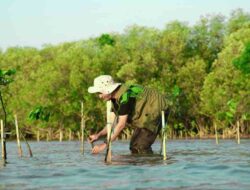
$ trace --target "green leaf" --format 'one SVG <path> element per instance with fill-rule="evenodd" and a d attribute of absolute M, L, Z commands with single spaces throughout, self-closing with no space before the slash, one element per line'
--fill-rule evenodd
<path fill-rule="evenodd" d="M 178 97 L 180 95 L 181 89 L 176 85 L 173 87 L 172 94 L 174 97 Z"/>
<path fill-rule="evenodd" d="M 233 118 L 235 116 L 230 112 L 226 112 L 226 116 L 229 118 Z"/>

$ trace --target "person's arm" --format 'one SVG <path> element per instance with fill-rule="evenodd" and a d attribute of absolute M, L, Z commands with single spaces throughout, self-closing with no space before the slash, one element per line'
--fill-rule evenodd
<path fill-rule="evenodd" d="M 97 134 L 99 136 L 97 137 L 103 136 L 107 134 L 107 125 Z M 115 124 L 112 124 L 116 121 L 115 120 L 116 117 L 114 112 L 111 112 L 111 124 L 114 128 Z"/>
<path fill-rule="evenodd" d="M 107 133 L 107 126 L 105 126 L 101 131 L 96 134 L 90 135 L 89 138 L 90 142 L 92 142 L 98 140 L 101 136 L 105 136 Z M 112 123 L 115 122 L 115 117 L 116 117 L 114 112 L 111 112 L 111 118 L 112 126 L 114 126 L 116 125 Z"/>
<path fill-rule="evenodd" d="M 111 142 L 115 141 L 116 139 L 124 128 L 125 128 L 127 122 L 128 116 L 129 115 L 121 115 L 123 116 L 119 116 L 119 119 L 117 125 L 116 124 L 115 129 L 113 135 L 111 137 Z"/>
<path fill-rule="evenodd" d="M 119 135 L 122 130 L 123 130 L 126 125 L 127 120 L 128 116 L 129 115 L 121 115 L 123 116 L 119 116 L 119 119 L 117 125 L 115 126 L 115 130 L 112 136 L 111 137 L 111 141 L 117 140 L 116 139 Z M 92 148 L 92 153 L 95 154 L 97 154 L 102 151 L 107 147 L 107 143 L 103 142 L 105 143 L 103 143 L 99 145 L 94 146 L 93 150 Z"/>

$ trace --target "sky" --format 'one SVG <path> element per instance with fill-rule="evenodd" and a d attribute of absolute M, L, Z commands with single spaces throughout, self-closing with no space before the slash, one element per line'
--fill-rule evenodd
<path fill-rule="evenodd" d="M 172 21 L 177 20 L 192 25 L 199 21 L 200 17 L 212 14 L 221 14 L 229 18 L 231 11 L 241 7 L 245 12 L 250 12 L 250 0 L 0 0 L 0 49 L 5 50 L 9 47 L 18 46 L 27 46 L 39 48 L 46 44 L 51 44 L 55 45 L 61 43 L 87 39 L 92 37 L 96 37 L 104 33 L 123 33 L 127 27 L 135 24 L 141 26 L 154 27 L 158 29 L 163 29 L 166 24 Z"/>

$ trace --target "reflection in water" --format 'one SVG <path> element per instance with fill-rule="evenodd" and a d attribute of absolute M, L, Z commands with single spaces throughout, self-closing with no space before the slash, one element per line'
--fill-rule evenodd
<path fill-rule="evenodd" d="M 214 140 L 174 140 L 167 143 L 167 153 L 168 159 L 163 161 L 162 156 L 158 154 L 144 155 L 131 155 L 128 148 L 128 142 L 115 142 L 112 148 L 112 163 L 108 165 L 104 163 L 104 159 L 105 153 L 97 155 L 92 155 L 90 146 L 86 143 L 85 155 L 80 154 L 80 143 L 75 141 L 69 142 L 30 142 L 35 157 L 30 158 L 27 156 L 19 159 L 15 142 L 8 142 L 8 164 L 4 167 L 0 167 L 0 190 L 7 189 L 19 190 L 28 189 L 88 189 L 92 190 L 97 189 L 123 189 L 127 190 L 142 189 L 206 189 L 250 189 L 250 140 L 242 140 L 241 145 L 237 145 L 233 140 L 221 140 L 219 145 L 215 145 Z M 156 142 L 153 146 L 154 151 L 158 151 L 160 146 L 160 142 Z M 24 156 L 29 153 L 24 151 Z"/>
<path fill-rule="evenodd" d="M 174 163 L 174 160 L 171 159 L 171 157 L 167 157 L 167 160 L 163 160 L 162 156 L 158 154 L 149 154 L 145 155 L 133 154 L 130 154 L 126 155 L 117 155 L 113 156 L 111 165 L 137 165 L 135 166 L 146 165 L 155 166 L 164 164 L 165 165 Z"/>

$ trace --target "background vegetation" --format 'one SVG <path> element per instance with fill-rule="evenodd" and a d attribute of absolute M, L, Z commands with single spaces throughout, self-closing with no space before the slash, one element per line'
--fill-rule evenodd
<path fill-rule="evenodd" d="M 229 19 L 221 15 L 208 15 L 200 18 L 199 22 L 192 26 L 182 22 L 176 21 L 167 24 L 163 30 L 139 26 L 130 26 L 121 34 L 104 34 L 96 38 L 57 45 L 46 45 L 41 49 L 30 47 L 12 47 L 0 52 L 0 68 L 2 72 L 13 69 L 17 72 L 12 76 L 14 81 L 6 85 L 0 85 L 0 89 L 7 114 L 7 128 L 14 131 L 14 114 L 18 115 L 19 125 L 26 135 L 34 136 L 39 129 L 44 134 L 49 131 L 55 134 L 60 129 L 67 131 L 70 129 L 74 132 L 79 131 L 81 118 L 81 100 L 84 104 L 84 114 L 87 131 L 98 130 L 105 125 L 105 104 L 95 96 L 87 93 L 87 88 L 92 85 L 94 78 L 101 74 L 111 74 L 116 81 L 140 84 L 158 89 L 172 99 L 173 103 L 172 112 L 168 121 L 169 136 L 174 137 L 208 137 L 214 134 L 214 124 L 217 124 L 220 134 L 229 137 L 235 133 L 236 122 L 240 122 L 241 134 L 248 136 L 250 131 L 250 14 L 241 10 L 234 10 Z M 1 108 L 0 118 L 4 119 L 4 113 Z"/>

